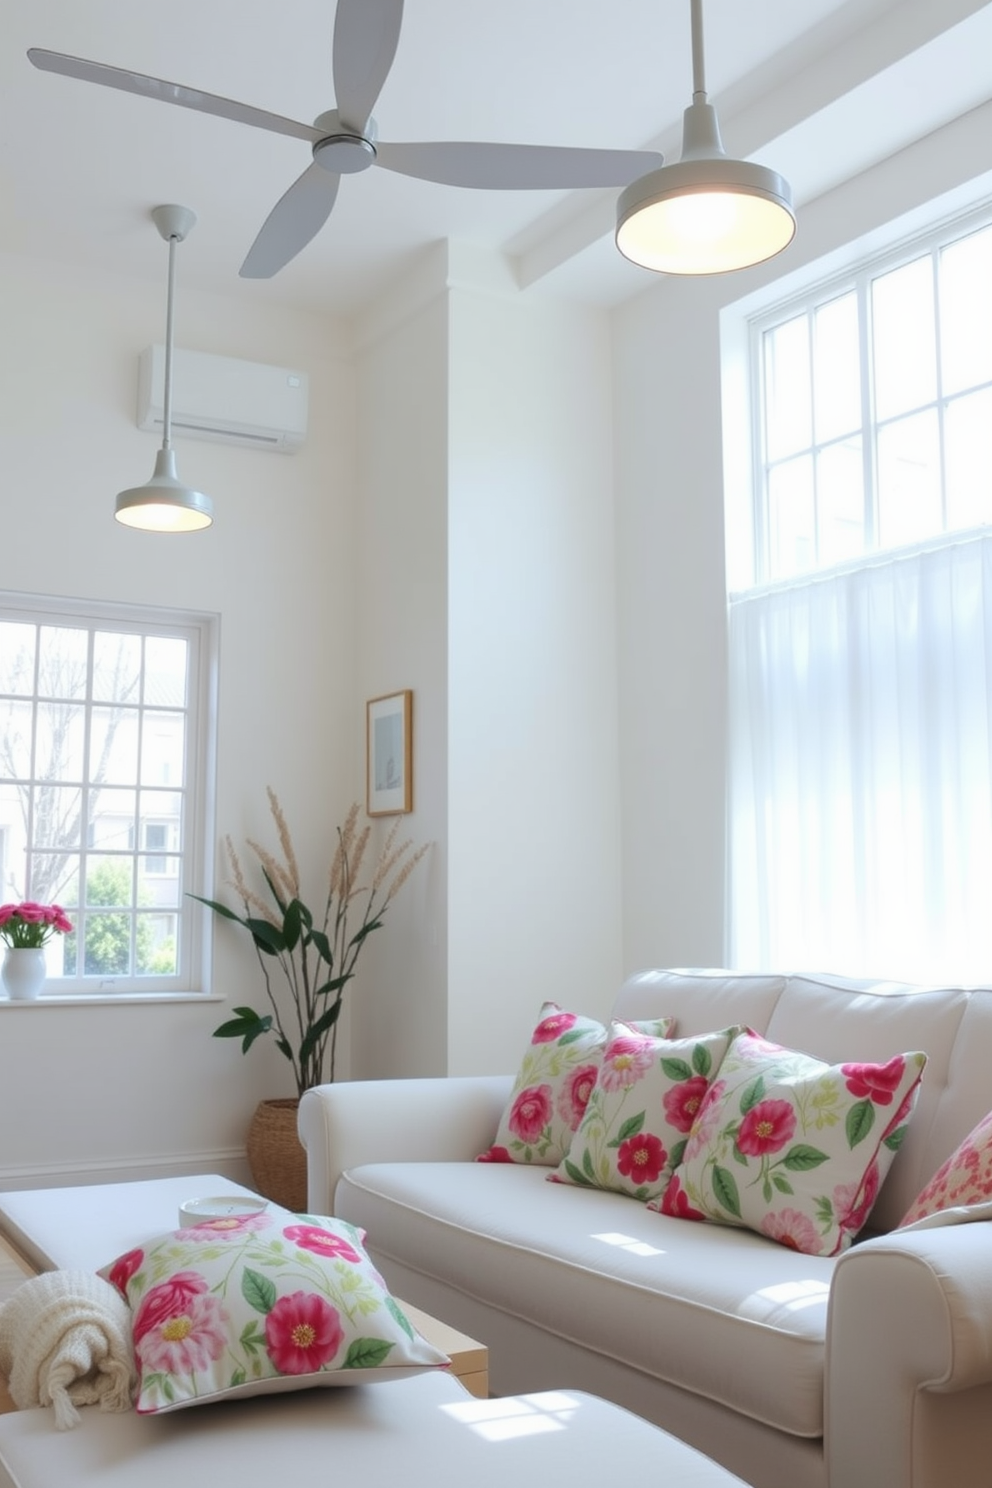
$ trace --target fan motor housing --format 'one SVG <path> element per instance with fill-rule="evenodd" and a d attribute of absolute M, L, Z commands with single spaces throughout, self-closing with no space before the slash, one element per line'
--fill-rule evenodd
<path fill-rule="evenodd" d="M 313 146 L 313 159 L 324 169 L 333 174 L 355 174 L 368 168 L 375 162 L 376 154 L 375 142 L 378 133 L 374 118 L 370 118 L 364 127 L 364 132 L 359 132 L 343 123 L 337 110 L 331 110 L 319 116 L 314 122 L 316 128 L 327 130 L 327 135 Z"/>

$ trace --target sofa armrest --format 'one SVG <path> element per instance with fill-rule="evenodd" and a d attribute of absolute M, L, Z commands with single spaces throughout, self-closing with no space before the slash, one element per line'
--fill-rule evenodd
<path fill-rule="evenodd" d="M 383 1161 L 471 1161 L 492 1143 L 513 1082 L 513 1075 L 393 1079 L 320 1085 L 305 1092 L 299 1106 L 298 1131 L 307 1153 L 309 1211 L 332 1215 L 336 1187 L 342 1172 L 359 1165 Z"/>
<path fill-rule="evenodd" d="M 831 1288 L 827 1331 L 825 1433 L 828 1484 L 854 1488 L 946 1488 L 946 1483 L 987 1483 L 989 1424 L 992 1414 L 992 1227 L 983 1222 L 895 1232 L 854 1246 L 837 1262 Z"/>

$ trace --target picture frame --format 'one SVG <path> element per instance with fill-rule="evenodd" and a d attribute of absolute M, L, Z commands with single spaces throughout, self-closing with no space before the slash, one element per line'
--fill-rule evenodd
<path fill-rule="evenodd" d="M 380 816 L 408 813 L 413 810 L 412 751 L 412 691 L 408 689 L 367 700 L 366 709 L 367 815 Z"/>

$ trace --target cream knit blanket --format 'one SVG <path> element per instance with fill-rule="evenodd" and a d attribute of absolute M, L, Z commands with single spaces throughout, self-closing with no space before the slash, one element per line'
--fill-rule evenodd
<path fill-rule="evenodd" d="M 0 1308 L 0 1372 L 8 1377 L 10 1396 L 19 1408 L 53 1405 L 56 1428 L 65 1429 L 79 1424 L 77 1405 L 97 1404 L 105 1411 L 122 1411 L 131 1408 L 135 1374 L 130 1313 L 127 1304 L 115 1287 L 98 1275 L 84 1271 L 64 1270 L 45 1273 L 23 1282 Z"/>

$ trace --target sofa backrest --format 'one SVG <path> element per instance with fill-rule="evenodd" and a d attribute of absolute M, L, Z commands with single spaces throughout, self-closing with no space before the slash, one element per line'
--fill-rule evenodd
<path fill-rule="evenodd" d="M 829 1063 L 865 1060 L 884 1061 L 896 1054 L 921 1050 L 928 1056 L 918 1101 L 905 1141 L 884 1183 L 871 1215 L 871 1229 L 884 1231 L 897 1225 L 923 1185 L 992 1106 L 992 988 L 928 987 L 818 975 L 738 974 L 717 969 L 644 970 L 626 979 L 617 996 L 612 1016 L 622 1019 L 672 1015 L 677 1019 L 676 1036 L 705 1032 L 740 1023 L 789 1048 L 799 1049 Z"/>

